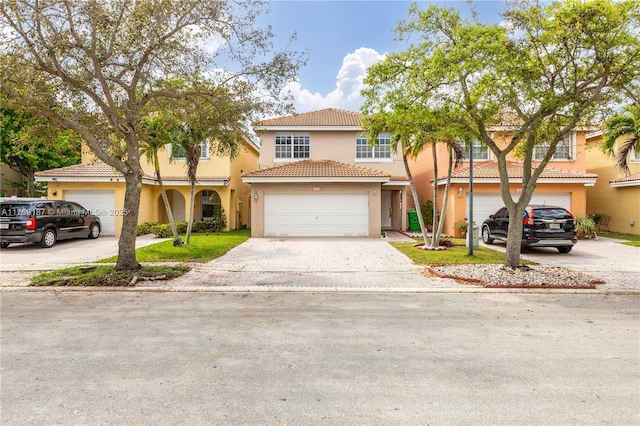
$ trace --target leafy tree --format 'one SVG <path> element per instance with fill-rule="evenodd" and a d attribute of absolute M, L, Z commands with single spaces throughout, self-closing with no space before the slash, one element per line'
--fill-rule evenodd
<path fill-rule="evenodd" d="M 636 105 L 631 105 L 626 108 L 625 114 L 617 115 L 606 121 L 603 128 L 603 138 L 602 151 L 615 158 L 619 168 L 626 173 L 630 173 L 628 162 L 629 155 L 631 151 L 640 152 L 640 106 Z M 620 145 L 617 151 L 615 149 L 616 143 L 620 138 Z"/>
<path fill-rule="evenodd" d="M 397 76 L 411 82 L 404 96 L 434 111 L 447 111 L 447 125 L 464 128 L 466 141 L 478 140 L 494 153 L 500 172 L 501 195 L 511 217 L 521 217 L 532 196 L 538 178 L 551 159 L 559 142 L 563 140 L 580 124 L 590 119 L 624 95 L 629 85 L 637 86 L 640 61 L 640 41 L 637 34 L 640 16 L 640 4 L 635 1 L 579 0 L 560 1 L 541 5 L 535 0 L 517 0 L 508 4 L 501 26 L 463 20 L 456 9 L 433 6 L 421 10 L 415 5 L 409 10 L 409 19 L 398 26 L 397 33 L 401 41 L 411 36 L 412 43 L 406 51 L 395 54 Z M 518 200 L 513 200 L 510 193 L 506 159 L 516 147 L 523 147 L 523 167 L 522 190 Z M 514 220 L 509 225 L 505 265 L 512 267 L 519 266 L 522 221 Z M 546 146 L 547 152 L 540 161 L 533 159 L 534 147 Z M 497 125 L 501 131 L 493 133 Z"/>
<path fill-rule="evenodd" d="M 24 177 L 24 194 L 28 197 L 34 197 L 38 195 L 34 175 L 38 171 L 77 164 L 80 159 L 81 140 L 74 132 L 55 128 L 51 122 L 42 117 L 35 116 L 15 108 L 5 108 L 6 102 L 6 97 L 0 96 L 0 161 L 15 170 L 20 172 Z"/>
<path fill-rule="evenodd" d="M 387 87 L 389 64 L 384 62 L 375 65 L 368 70 L 366 81 L 370 88 L 364 91 L 366 100 L 362 108 L 364 113 L 363 126 L 368 133 L 371 140 L 375 140 L 381 131 L 392 131 L 395 149 L 399 144 L 403 151 L 403 160 L 414 200 L 425 246 L 438 247 L 443 224 L 438 215 L 438 193 L 436 184 L 432 211 L 433 215 L 431 222 L 433 226 L 432 239 L 429 243 L 421 205 L 408 162 L 409 157 L 415 159 L 426 146 L 431 146 L 433 157 L 433 164 L 436 175 L 438 170 L 436 144 L 443 143 L 447 146 L 449 155 L 448 176 L 445 188 L 445 201 L 450 187 L 450 178 L 453 168 L 453 158 L 457 164 L 462 155 L 461 147 L 450 135 L 445 133 L 451 129 L 438 125 L 443 118 L 437 115 L 429 115 L 430 111 L 423 108 L 417 103 L 409 104 L 404 94 L 405 84 L 400 84 L 397 91 L 388 91 L 383 95 L 377 91 L 382 87 Z M 442 207 L 440 217 L 444 217 L 446 210 L 446 202 Z"/>
<path fill-rule="evenodd" d="M 53 119 L 59 126 L 77 131 L 97 157 L 123 174 L 126 183 L 124 207 L 129 214 L 124 216 L 116 270 L 135 270 L 140 268 L 135 255 L 135 240 L 143 172 L 140 162 L 141 118 L 152 110 L 165 107 L 164 100 L 179 100 L 185 103 L 204 104 L 223 109 L 231 96 L 253 106 L 253 114 L 280 113 L 287 109 L 289 97 L 281 92 L 285 84 L 293 78 L 304 61 L 298 52 L 273 50 L 271 28 L 262 29 L 256 26 L 256 20 L 266 10 L 263 2 L 248 0 L 230 2 L 202 0 L 101 0 L 76 1 L 72 0 L 8 0 L 0 3 L 0 20 L 3 60 L 0 64 L 0 88 L 8 92 L 10 101 Z M 166 84 L 171 80 L 182 81 L 182 85 Z"/>

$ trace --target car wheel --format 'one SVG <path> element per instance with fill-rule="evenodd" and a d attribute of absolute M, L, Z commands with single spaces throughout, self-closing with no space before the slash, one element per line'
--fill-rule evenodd
<path fill-rule="evenodd" d="M 40 242 L 40 246 L 44 248 L 48 248 L 52 247 L 55 243 L 57 238 L 56 232 L 52 229 L 47 229 L 43 234 L 42 238 Z"/>
<path fill-rule="evenodd" d="M 485 244 L 493 244 L 494 239 L 492 238 L 491 237 L 489 228 L 486 225 L 482 230 L 482 239 Z"/>
<path fill-rule="evenodd" d="M 561 253 L 568 253 L 572 250 L 572 246 L 563 246 L 561 247 L 557 247 L 557 250 Z"/>
<path fill-rule="evenodd" d="M 91 239 L 95 239 L 99 237 L 100 233 L 100 228 L 99 224 L 95 223 L 93 223 L 90 228 L 90 232 L 88 238 Z"/>
<path fill-rule="evenodd" d="M 10 243 L 6 242 L 2 242 L 1 244 L 0 242 L 0 248 L 6 248 L 8 247 Z"/>

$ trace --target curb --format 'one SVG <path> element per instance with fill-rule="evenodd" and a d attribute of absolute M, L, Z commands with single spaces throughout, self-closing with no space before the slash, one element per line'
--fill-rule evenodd
<path fill-rule="evenodd" d="M 573 288 L 508 288 L 504 287 L 496 288 L 477 287 L 457 288 L 446 287 L 440 288 L 413 288 L 355 287 L 307 287 L 267 286 L 263 287 L 255 286 L 226 286 L 190 287 L 153 286 L 137 287 L 36 287 L 15 286 L 17 287 L 0 287 L 0 293 L 29 292 L 49 292 L 60 293 L 65 292 L 92 293 L 127 292 L 152 293 L 298 293 L 315 293 L 388 294 L 486 294 L 506 293 L 527 294 L 567 294 L 590 295 L 633 295 L 640 296 L 640 290 L 606 290 Z"/>

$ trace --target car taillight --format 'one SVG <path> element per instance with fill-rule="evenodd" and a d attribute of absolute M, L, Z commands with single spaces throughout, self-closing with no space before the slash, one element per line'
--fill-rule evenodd
<path fill-rule="evenodd" d="M 27 218 L 26 223 L 26 229 L 29 230 L 35 230 L 36 228 L 36 219 L 34 218 Z"/>
<path fill-rule="evenodd" d="M 523 224 L 529 226 L 535 225 L 534 224 L 534 212 L 532 209 L 529 217 L 524 220 Z"/>

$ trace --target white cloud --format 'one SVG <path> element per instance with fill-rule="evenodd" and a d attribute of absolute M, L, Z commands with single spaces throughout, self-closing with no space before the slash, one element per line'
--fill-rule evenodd
<path fill-rule="evenodd" d="M 306 89 L 298 82 L 292 82 L 286 87 L 293 95 L 296 112 L 305 112 L 328 108 L 337 108 L 358 111 L 363 102 L 360 92 L 363 87 L 363 80 L 366 74 L 366 69 L 370 66 L 384 58 L 386 54 L 380 54 L 374 49 L 362 47 L 346 55 L 336 77 L 336 88 L 328 94 L 313 93 Z"/>

